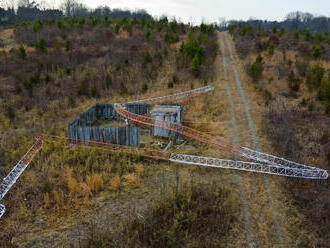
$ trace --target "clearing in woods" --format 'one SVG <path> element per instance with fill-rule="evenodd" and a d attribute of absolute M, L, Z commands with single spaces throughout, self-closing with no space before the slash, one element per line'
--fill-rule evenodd
<path fill-rule="evenodd" d="M 194 167 L 175 165 L 164 162 L 150 162 L 150 165 L 158 164 L 147 169 L 143 188 L 131 192 L 110 197 L 104 194 L 93 200 L 95 207 L 89 211 L 87 210 L 77 218 L 73 217 L 54 220 L 51 226 L 52 231 L 45 229 L 42 218 L 36 218 L 36 223 L 24 233 L 21 237 L 16 239 L 16 243 L 24 247 L 38 247 L 41 243 L 45 246 L 64 246 L 79 242 L 88 231 L 88 223 L 104 223 L 104 228 L 112 228 L 123 221 L 131 218 L 137 210 L 141 212 L 147 210 L 149 201 L 156 198 L 161 191 L 175 183 L 176 178 L 181 175 L 180 180 L 189 180 L 193 179 L 198 181 L 212 182 L 229 186 L 235 191 L 239 197 L 240 207 L 239 220 L 229 236 L 227 247 L 287 247 L 297 242 L 297 231 L 294 230 L 295 224 L 301 222 L 301 218 L 286 198 L 281 186 L 288 179 L 276 176 L 267 176 L 260 174 L 217 169 L 210 169 Z M 262 114 L 262 105 L 257 103 L 263 101 L 246 79 L 246 75 L 236 55 L 233 43 L 230 36 L 226 33 L 218 33 L 219 54 L 216 59 L 216 77 L 214 83 L 215 90 L 213 94 L 192 101 L 190 106 L 187 106 L 186 122 L 191 122 L 196 124 L 199 119 L 199 111 L 204 115 L 199 103 L 203 99 L 209 101 L 207 105 L 213 109 L 221 109 L 222 113 L 210 122 L 206 119 L 208 127 L 200 125 L 215 136 L 220 135 L 227 139 L 244 146 L 274 154 L 269 143 L 261 134 Z M 202 151 L 203 155 L 221 158 L 236 158 L 210 147 Z M 184 151 L 188 154 L 190 149 L 195 152 L 197 148 L 188 141 Z M 305 233 L 305 230 L 299 230 L 300 234 Z"/>

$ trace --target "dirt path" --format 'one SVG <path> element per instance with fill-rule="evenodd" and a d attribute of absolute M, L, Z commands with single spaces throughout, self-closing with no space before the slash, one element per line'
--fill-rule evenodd
<path fill-rule="evenodd" d="M 282 224 L 285 220 L 286 216 L 280 216 L 279 211 L 283 204 L 277 196 L 282 194 L 278 185 L 282 179 L 262 175 L 248 174 L 242 176 L 238 176 L 242 205 L 244 216 L 246 232 L 246 239 L 251 247 L 287 247 L 288 242 L 292 244 L 283 234 L 286 229 Z M 241 81 L 241 73 L 244 73 L 240 65 L 236 62 L 235 55 L 231 38 L 226 32 L 219 34 L 219 44 L 221 44 L 223 67 L 218 69 L 222 71 L 225 80 L 224 84 L 227 90 L 227 95 L 230 107 L 231 117 L 231 122 L 233 137 L 233 141 L 242 145 L 246 145 L 257 150 L 261 151 L 262 147 L 258 131 L 258 123 L 261 111 L 256 104 L 254 92 L 245 83 Z M 276 188 L 277 192 L 272 191 Z"/>
<path fill-rule="evenodd" d="M 223 82 L 226 88 L 226 89 L 230 112 L 232 133 L 232 139 L 234 143 L 239 144 L 237 124 L 235 113 L 235 107 L 232 96 L 232 92 L 231 85 L 226 81 L 228 80 L 227 61 L 225 53 L 225 47 L 222 34 L 220 37 L 219 35 L 220 41 L 221 51 L 223 66 L 223 75 L 226 82 Z M 246 235 L 246 239 L 250 248 L 254 246 L 254 241 L 253 233 L 251 227 L 251 215 L 247 200 L 246 193 L 244 186 L 244 180 L 242 176 L 237 174 L 236 176 L 236 180 L 238 184 L 239 188 L 240 198 L 245 223 L 244 223 Z"/>

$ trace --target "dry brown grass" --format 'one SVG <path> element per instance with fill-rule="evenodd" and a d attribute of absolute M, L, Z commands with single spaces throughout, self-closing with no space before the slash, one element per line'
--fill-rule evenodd
<path fill-rule="evenodd" d="M 135 165 L 134 164 L 134 169 L 138 177 L 141 178 L 143 176 L 144 170 L 143 164 L 139 163 Z"/>
<path fill-rule="evenodd" d="M 94 174 L 92 175 L 87 177 L 87 184 L 93 193 L 94 192 L 98 192 L 104 189 L 104 182 L 102 176 L 99 174 Z"/>
<path fill-rule="evenodd" d="M 55 202 L 54 205 L 55 210 L 60 210 L 62 207 L 63 203 L 62 194 L 61 194 L 56 190 L 54 191 L 53 192 L 53 197 Z"/>
<path fill-rule="evenodd" d="M 110 184 L 110 189 L 114 191 L 118 190 L 120 186 L 121 182 L 121 180 L 119 174 L 117 174 L 111 179 Z"/>
<path fill-rule="evenodd" d="M 82 183 L 81 186 L 83 190 L 83 195 L 84 199 L 83 197 L 84 204 L 88 205 L 89 201 L 89 197 L 91 192 L 91 190 L 88 184 L 84 183 Z"/>
<path fill-rule="evenodd" d="M 49 208 L 51 204 L 50 196 L 48 192 L 44 194 L 44 206 L 45 208 Z"/>
<path fill-rule="evenodd" d="M 8 28 L 10 29 L 5 29 L 0 32 L 0 38 L 4 44 L 6 48 L 6 46 L 8 46 L 12 47 L 17 44 L 15 44 L 14 35 L 14 29 L 12 28 Z"/>
<path fill-rule="evenodd" d="M 73 198 L 75 195 L 75 194 L 79 192 L 79 185 L 76 179 L 74 178 L 73 177 L 72 173 L 73 173 L 71 168 L 67 168 L 65 173 L 66 175 L 67 186 L 69 190 L 69 199 Z"/>
<path fill-rule="evenodd" d="M 134 173 L 129 173 L 131 174 L 127 174 L 123 177 L 125 181 L 124 184 L 130 188 L 138 188 L 142 186 L 142 184 L 140 178 Z"/>

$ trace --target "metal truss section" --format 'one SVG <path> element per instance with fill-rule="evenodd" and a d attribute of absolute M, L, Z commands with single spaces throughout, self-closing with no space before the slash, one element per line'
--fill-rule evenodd
<path fill-rule="evenodd" d="M 172 153 L 169 160 L 172 162 L 196 165 L 210 167 L 230 169 L 261 173 L 282 176 L 301 178 L 314 179 L 327 179 L 324 176 L 325 170 L 320 169 L 316 168 L 312 169 L 301 169 L 288 167 L 278 166 L 270 164 L 237 161 L 207 157 L 196 156 L 192 155 L 178 154 Z"/>
<path fill-rule="evenodd" d="M 259 161 L 260 162 L 265 162 L 283 166 L 287 167 L 303 169 L 317 169 L 316 167 L 306 166 L 308 165 L 301 164 L 287 160 L 283 158 L 277 157 L 276 156 L 250 149 L 251 148 L 241 147 L 242 152 L 240 156 L 244 157 Z"/>
<path fill-rule="evenodd" d="M 139 153 L 140 156 L 157 160 L 169 160 L 170 155 L 171 154 L 163 151 L 155 150 L 154 150 L 136 147 L 121 145 L 103 142 L 82 140 L 72 139 L 64 137 L 47 135 L 46 137 L 45 135 L 45 140 L 59 140 L 66 141 L 71 145 L 90 148 L 94 148 L 108 151 L 113 152 L 120 150 L 121 151 L 126 151 L 130 153 L 134 153 L 135 152 Z"/>
<path fill-rule="evenodd" d="M 182 125 L 177 123 L 167 121 L 155 120 L 155 119 L 145 115 L 138 115 L 134 113 L 127 111 L 122 104 L 115 103 L 114 108 L 117 113 L 125 119 L 127 119 L 134 123 L 139 123 L 139 124 L 157 127 L 173 131 L 181 134 L 185 136 L 216 147 L 223 150 L 227 151 L 231 153 L 239 155 L 240 154 L 239 147 L 235 144 L 224 139 L 219 139 L 215 140 L 212 136 L 207 134 L 188 127 Z"/>
<path fill-rule="evenodd" d="M 0 204 L 0 218 L 1 220 L 2 215 L 5 213 L 6 209 L 4 205 Z"/>
<path fill-rule="evenodd" d="M 140 100 L 124 103 L 123 104 L 142 103 L 148 103 L 157 102 L 170 101 L 181 100 L 189 97 L 193 97 L 196 96 L 210 92 L 214 90 L 214 87 L 212 86 L 208 86 L 200 88 L 199 88 L 183 92 L 181 92 L 170 95 L 159 97 L 152 98 Z"/>
<path fill-rule="evenodd" d="M 15 183 L 19 177 L 27 167 L 27 164 L 23 163 L 24 162 L 20 160 L 14 167 L 10 172 L 3 180 L 2 184 L 0 186 L 0 202 L 2 199 L 6 194 L 9 190 Z"/>
<path fill-rule="evenodd" d="M 0 202 L 10 189 L 15 183 L 19 177 L 24 171 L 34 157 L 39 151 L 41 149 L 43 136 L 42 135 L 37 138 L 37 139 L 30 149 L 28 151 L 14 167 L 9 173 L 3 180 L 0 186 Z M 1 205 L 0 210 L 0 218 L 4 213 L 5 209 L 4 205 Z"/>
<path fill-rule="evenodd" d="M 242 166 L 246 164 L 238 164 L 242 167 L 235 167 L 235 169 L 247 170 L 257 172 L 269 174 L 273 174 L 285 176 L 305 178 L 316 179 L 328 179 L 328 173 L 326 170 L 297 163 L 268 154 L 259 152 L 248 148 L 242 147 L 238 145 L 221 138 L 213 139 L 215 138 L 209 135 L 173 122 L 156 120 L 148 116 L 137 115 L 126 110 L 124 106 L 120 104 L 114 104 L 115 111 L 125 119 L 127 119 L 134 123 L 158 127 L 176 132 L 209 145 L 210 145 L 245 158 L 253 160 L 258 163 L 253 163 L 245 162 L 254 166 L 249 168 Z"/>

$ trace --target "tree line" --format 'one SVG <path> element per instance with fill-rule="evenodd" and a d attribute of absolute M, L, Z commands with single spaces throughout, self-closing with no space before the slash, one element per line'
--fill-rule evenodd
<path fill-rule="evenodd" d="M 300 30 L 308 30 L 314 33 L 321 32 L 330 32 L 330 18 L 323 16 L 315 16 L 309 13 L 305 13 L 297 11 L 298 12 L 293 12 L 289 13 L 283 21 L 269 21 L 265 20 L 251 19 L 246 21 L 238 20 L 222 21 L 219 26 L 220 30 L 226 30 L 230 26 L 234 25 L 243 26 L 249 26 L 260 29 L 267 30 L 271 30 L 275 29 L 279 30 L 284 29 L 289 31 Z"/>
<path fill-rule="evenodd" d="M 153 17 L 144 10 L 139 10 L 135 11 L 116 9 L 111 9 L 106 6 L 101 6 L 94 9 L 90 9 L 85 5 L 76 0 L 64 0 L 59 8 L 50 9 L 42 8 L 40 5 L 33 1 L 27 0 L 22 0 L 18 3 L 18 7 L 16 9 L 12 6 L 5 9 L 0 7 L 0 24 L 8 24 L 18 22 L 30 21 L 46 19 L 58 19 L 64 17 L 83 16 L 85 17 L 90 16 L 97 17 L 106 16 L 110 18 L 126 18 L 149 19 Z"/>

